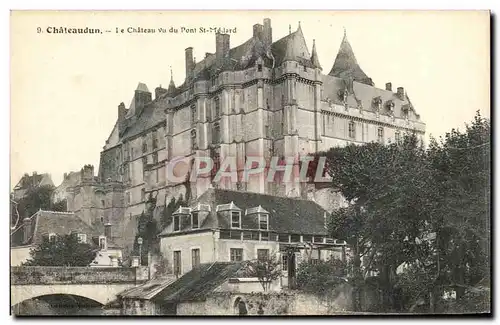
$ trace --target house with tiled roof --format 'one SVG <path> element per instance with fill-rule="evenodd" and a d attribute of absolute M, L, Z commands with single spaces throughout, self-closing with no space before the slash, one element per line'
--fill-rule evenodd
<path fill-rule="evenodd" d="M 34 188 L 45 186 L 54 186 L 53 182 L 50 175 L 46 173 L 39 174 L 33 171 L 32 175 L 24 174 L 23 176 L 15 186 L 13 190 L 13 199 L 18 200 L 25 196 L 28 190 Z"/>
<path fill-rule="evenodd" d="M 57 240 L 57 237 L 72 234 L 77 234 L 79 242 L 88 243 L 96 247 L 99 251 L 95 259 L 90 266 L 103 267 L 118 266 L 118 261 L 122 259 L 122 248 L 115 244 L 111 238 L 111 226 L 107 225 L 104 232 L 99 231 L 73 213 L 69 212 L 61 212 L 40 210 L 32 216 L 24 219 L 21 225 L 11 231 L 11 266 L 18 266 L 29 259 L 31 250 L 42 243 L 45 237 L 51 240 Z"/>
<path fill-rule="evenodd" d="M 331 258 L 346 259 L 346 251 L 345 242 L 329 238 L 327 232 L 326 223 L 327 211 L 313 201 L 299 198 L 291 198 L 248 192 L 243 192 L 221 189 L 209 189 L 188 207 L 181 207 L 173 214 L 166 227 L 160 234 L 160 249 L 163 257 L 171 268 L 174 275 L 180 275 L 188 272 L 203 263 L 224 262 L 238 262 L 260 259 L 273 256 L 280 259 L 283 273 L 281 284 L 288 285 L 288 277 L 295 277 L 295 268 L 303 260 L 326 260 Z"/>

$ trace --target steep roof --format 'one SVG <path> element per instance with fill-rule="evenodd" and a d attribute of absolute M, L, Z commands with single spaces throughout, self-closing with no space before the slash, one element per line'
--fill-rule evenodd
<path fill-rule="evenodd" d="M 333 66 L 329 74 L 329 75 L 342 78 L 351 78 L 356 81 L 362 83 L 372 86 L 374 86 L 373 82 L 364 72 L 359 65 L 357 61 L 351 46 L 347 38 L 346 32 L 344 30 L 344 36 L 342 41 Z"/>
<path fill-rule="evenodd" d="M 164 111 L 157 103 L 152 103 L 145 106 L 143 111 L 136 121 L 127 128 L 121 138 L 129 138 L 137 135 L 144 131 L 157 125 L 161 123 L 166 119 Z"/>
<path fill-rule="evenodd" d="M 311 56 L 309 53 L 305 39 L 301 28 L 299 23 L 298 29 L 294 32 L 280 39 L 272 44 L 272 52 L 276 61 L 276 65 L 278 65 L 285 61 L 289 60 L 293 60 L 298 62 L 306 66 L 310 67 L 314 67 L 311 61 Z"/>
<path fill-rule="evenodd" d="M 283 233 L 317 235 L 326 235 L 325 223 L 324 216 L 326 212 L 323 208 L 313 201 L 297 198 L 282 197 L 258 193 L 236 191 L 221 189 L 208 189 L 194 202 L 193 207 L 202 204 L 210 205 L 210 213 L 204 220 L 200 226 L 200 229 L 211 229 L 215 228 L 224 229 L 230 229 L 230 220 L 216 209 L 218 205 L 231 204 L 242 210 L 242 220 L 243 228 L 250 229 L 256 229 L 257 225 L 253 226 L 253 216 L 244 214 L 248 208 L 254 210 L 258 207 L 269 212 L 269 231 Z M 171 224 L 164 229 L 160 235 L 165 235 L 172 232 Z M 190 224 L 185 230 L 190 231 Z"/>
<path fill-rule="evenodd" d="M 389 111 L 385 107 L 390 103 L 394 103 L 393 116 L 399 118 L 404 118 L 403 109 L 408 108 L 415 117 L 419 117 L 406 94 L 401 100 L 393 91 L 377 88 L 364 83 L 353 81 L 350 86 L 348 80 L 328 75 L 322 75 L 323 86 L 323 93 L 325 99 L 339 105 L 344 105 L 339 97 L 338 91 L 350 88 L 346 103 L 351 107 L 357 107 L 362 106 L 363 110 L 372 111 L 376 111 L 372 101 L 379 96 L 382 103 L 382 107 L 379 114 L 385 115 L 389 115 Z"/>
<path fill-rule="evenodd" d="M 42 239 L 52 233 L 58 235 L 67 235 L 73 232 L 83 233 L 87 235 L 87 239 L 91 244 L 94 243 L 94 238 L 98 237 L 103 234 L 85 222 L 73 213 L 71 212 L 61 212 L 40 210 L 31 217 L 31 235 L 27 242 L 23 242 L 23 237 L 24 225 L 22 224 L 15 230 L 11 236 L 11 246 L 14 247 L 18 246 L 39 245 L 44 240 Z M 113 243 L 108 240 L 108 247 L 118 247 Z"/>
<path fill-rule="evenodd" d="M 153 298 L 156 301 L 180 302 L 181 301 L 204 301 L 208 295 L 216 290 L 216 289 L 230 278 L 236 277 L 243 266 L 241 263 L 219 262 L 203 264 L 196 268 L 193 269 L 168 286 Z"/>

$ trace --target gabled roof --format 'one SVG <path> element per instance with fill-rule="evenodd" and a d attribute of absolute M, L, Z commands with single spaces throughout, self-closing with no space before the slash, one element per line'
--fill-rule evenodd
<path fill-rule="evenodd" d="M 82 220 L 72 212 L 61 212 L 40 210 L 31 217 L 31 235 L 27 242 L 23 242 L 23 237 L 24 225 L 23 223 L 15 230 L 11 236 L 11 247 L 21 246 L 38 245 L 44 240 L 42 239 L 50 234 L 63 235 L 67 235 L 73 232 L 81 233 L 87 235 L 87 240 L 90 244 L 94 243 L 94 238 L 98 238 L 102 234 L 97 230 Z M 117 248 L 115 244 L 108 240 L 108 248 Z"/>
<path fill-rule="evenodd" d="M 231 204 L 241 210 L 242 224 L 242 229 L 257 229 L 258 225 L 254 214 L 245 214 L 246 210 L 252 212 L 252 209 L 259 208 L 265 211 L 269 212 L 269 231 L 283 233 L 317 235 L 326 235 L 325 222 L 324 217 L 326 212 L 323 208 L 313 201 L 297 198 L 282 197 L 258 193 L 236 191 L 221 189 L 208 189 L 192 204 L 196 207 L 199 203 L 211 205 L 211 209 L 206 218 L 201 221 L 200 229 L 230 229 L 231 227 L 229 218 L 224 213 L 224 211 L 217 210 L 217 206 Z M 160 235 L 161 236 L 172 233 L 172 219 Z M 180 230 L 189 232 L 191 229 L 191 224 Z"/>
<path fill-rule="evenodd" d="M 334 63 L 329 75 L 345 79 L 351 78 L 356 81 L 362 83 L 372 86 L 374 86 L 373 82 L 364 72 L 359 65 L 355 57 L 354 53 L 344 30 L 344 36 Z"/>
<path fill-rule="evenodd" d="M 237 277 L 243 268 L 243 264 L 239 263 L 221 262 L 214 262 L 216 263 L 203 264 L 198 267 L 193 269 L 168 286 L 153 298 L 156 301 L 170 302 L 193 301 L 204 301 L 208 295 L 213 292 L 230 278 Z"/>

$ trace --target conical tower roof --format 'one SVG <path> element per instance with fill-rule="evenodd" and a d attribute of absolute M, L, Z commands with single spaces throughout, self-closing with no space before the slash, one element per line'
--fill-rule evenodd
<path fill-rule="evenodd" d="M 319 61 L 318 54 L 317 54 L 315 41 L 313 38 L 313 44 L 311 57 L 311 61 L 314 67 L 321 69 L 322 69 Z"/>
<path fill-rule="evenodd" d="M 359 65 L 357 61 L 351 46 L 347 38 L 345 28 L 344 31 L 344 36 L 334 63 L 329 75 L 345 79 L 347 78 L 351 78 L 355 81 L 373 86 L 374 84 L 372 80 L 366 75 Z"/>

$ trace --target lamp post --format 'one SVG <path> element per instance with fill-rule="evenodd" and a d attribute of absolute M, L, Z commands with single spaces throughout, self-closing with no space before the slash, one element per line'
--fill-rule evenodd
<path fill-rule="evenodd" d="M 139 266 L 142 266 L 142 247 L 143 241 L 142 237 L 139 237 L 137 240 L 137 242 L 139 246 Z"/>

